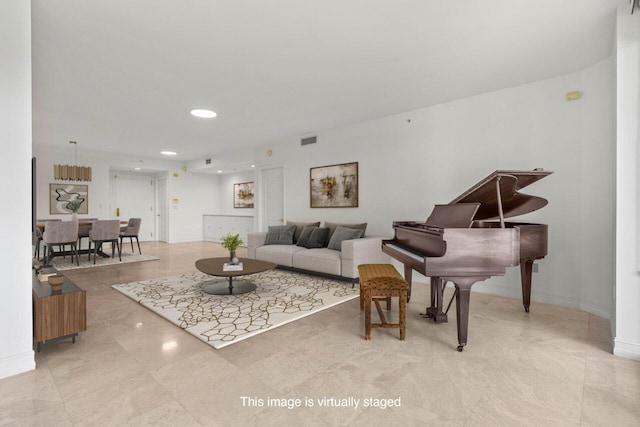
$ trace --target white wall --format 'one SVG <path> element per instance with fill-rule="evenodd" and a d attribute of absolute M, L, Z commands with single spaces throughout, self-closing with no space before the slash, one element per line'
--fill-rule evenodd
<path fill-rule="evenodd" d="M 638 248 L 638 204 L 640 200 L 638 196 L 638 144 L 640 143 L 638 118 L 640 110 L 640 14 L 629 15 L 622 7 L 618 14 L 617 27 L 617 176 L 617 192 L 616 215 L 617 226 L 616 241 L 616 299 L 614 341 L 614 353 L 620 355 L 640 360 L 640 277 L 638 259 L 640 252 Z"/>
<path fill-rule="evenodd" d="M 167 178 L 167 183 L 169 198 L 169 242 L 171 243 L 203 240 L 204 231 L 203 226 L 203 214 L 210 213 L 218 213 L 220 204 L 219 177 L 214 175 L 172 171 Z M 174 203 L 174 199 L 178 199 L 178 203 Z"/>
<path fill-rule="evenodd" d="M 580 153 L 580 171 L 579 182 L 566 182 L 569 186 L 561 191 L 567 193 L 579 187 L 580 195 L 579 240 L 566 246 L 569 251 L 579 248 L 580 274 L 573 278 L 579 288 L 580 308 L 606 318 L 611 317 L 611 308 L 614 304 L 612 287 L 615 274 L 615 133 L 615 62 L 611 59 L 584 70 L 579 76 L 578 87 L 583 91 L 582 108 L 580 117 L 581 133 L 577 149 Z M 562 269 L 562 263 L 557 266 Z M 567 239 L 572 237 L 566 234 Z"/>
<path fill-rule="evenodd" d="M 255 208 L 234 208 L 234 183 L 255 182 L 255 175 L 254 171 L 245 171 L 232 174 L 227 174 L 219 176 L 219 192 L 220 196 L 219 201 L 219 208 L 217 214 L 232 215 L 253 216 L 255 213 Z"/>
<path fill-rule="evenodd" d="M 2 2 L 2 12 L 0 16 L 0 109 L 0 140 L 4 159 L 8 159 L 0 170 L 0 178 L 5 185 L 5 202 L 0 214 L 2 226 L 0 230 L 0 269 L 3 273 L 2 294 L 0 301 L 0 366 L 0 379 L 36 368 L 32 344 L 31 291 L 31 188 L 31 69 L 30 2 L 19 0 L 7 0 Z"/>
<path fill-rule="evenodd" d="M 523 191 L 547 198 L 550 204 L 539 211 L 517 219 L 549 224 L 549 255 L 539 263 L 540 272 L 534 275 L 532 296 L 534 300 L 585 309 L 605 317 L 611 315 L 614 255 L 614 114 L 613 59 L 607 59 L 581 72 L 319 133 L 317 144 L 300 147 L 298 139 L 257 150 L 254 155 L 259 167 L 281 163 L 285 168 L 287 220 L 305 221 L 368 222 L 367 235 L 393 236 L 392 224 L 393 220 L 425 220 L 434 204 L 449 202 L 496 169 L 530 169 L 541 167 L 555 173 Z M 309 167 L 359 161 L 359 208 L 311 209 L 309 205 Z M 477 285 L 473 288 L 516 298 L 521 296 L 519 270 L 513 267 L 506 275 Z M 570 102 L 565 101 L 565 92 L 581 90 L 581 100 Z M 271 158 L 264 155 L 268 149 L 272 151 Z"/>

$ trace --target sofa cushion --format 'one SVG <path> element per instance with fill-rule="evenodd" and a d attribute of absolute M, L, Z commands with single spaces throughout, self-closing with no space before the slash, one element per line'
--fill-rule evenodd
<path fill-rule="evenodd" d="M 281 226 L 269 226 L 267 234 L 265 241 L 265 245 L 282 245 L 293 244 L 293 238 L 296 227 L 295 225 L 285 225 Z"/>
<path fill-rule="evenodd" d="M 329 231 L 329 229 L 325 227 L 311 227 L 307 226 L 304 229 L 298 241 L 297 245 L 307 248 L 320 248 L 324 247 Z"/>
<path fill-rule="evenodd" d="M 288 267 L 293 267 L 293 256 L 296 252 L 303 251 L 307 251 L 307 249 L 293 245 L 268 245 L 266 246 L 261 246 L 255 249 L 255 259 L 269 262 Z"/>
<path fill-rule="evenodd" d="M 339 276 L 342 270 L 341 263 L 341 252 L 324 248 L 318 248 L 316 249 L 304 249 L 293 254 L 293 267 L 304 270 L 312 271 Z"/>
<path fill-rule="evenodd" d="M 324 226 L 330 229 L 329 235 L 327 239 L 327 245 L 338 226 L 356 229 L 361 229 L 363 234 L 359 237 L 364 237 L 366 231 L 367 223 L 363 223 L 345 224 L 329 222 L 325 222 Z"/>
<path fill-rule="evenodd" d="M 337 251 L 341 251 L 341 244 L 343 240 L 348 240 L 360 238 L 363 234 L 363 230 L 358 228 L 349 228 L 341 226 L 337 226 L 335 231 L 330 239 L 329 243 L 327 246 L 328 249 L 332 249 Z"/>
<path fill-rule="evenodd" d="M 320 222 L 300 222 L 286 221 L 286 225 L 292 225 L 296 226 L 296 228 L 294 232 L 293 240 L 293 244 L 297 244 L 298 241 L 303 231 L 306 226 L 316 227 L 320 227 Z"/>

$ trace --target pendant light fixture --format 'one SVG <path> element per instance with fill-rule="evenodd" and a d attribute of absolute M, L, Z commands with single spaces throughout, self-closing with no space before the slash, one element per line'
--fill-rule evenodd
<path fill-rule="evenodd" d="M 54 164 L 54 180 L 85 181 L 92 181 L 92 174 L 91 167 L 79 166 L 77 164 L 77 141 L 70 141 L 68 142 L 74 146 L 75 161 L 75 165 L 66 165 Z"/>

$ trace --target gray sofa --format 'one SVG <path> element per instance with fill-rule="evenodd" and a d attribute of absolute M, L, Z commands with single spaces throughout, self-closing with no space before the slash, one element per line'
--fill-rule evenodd
<path fill-rule="evenodd" d="M 289 227 L 296 226 L 292 237 L 288 239 L 290 233 L 281 226 L 279 231 L 286 231 L 274 238 L 276 227 L 270 227 L 270 232 L 252 232 L 248 234 L 247 245 L 249 258 L 272 262 L 281 267 L 314 274 L 318 274 L 356 282 L 358 278 L 358 265 L 372 263 L 389 263 L 389 257 L 381 251 L 381 243 L 382 237 L 364 237 L 348 238 L 351 234 L 360 235 L 353 230 L 361 229 L 363 235 L 367 224 L 344 224 L 326 223 L 324 227 L 318 227 L 320 223 L 294 223 L 288 222 Z M 320 238 L 306 245 L 302 244 L 306 234 L 316 235 L 316 231 L 322 232 L 322 229 L 329 229 L 326 239 Z"/>

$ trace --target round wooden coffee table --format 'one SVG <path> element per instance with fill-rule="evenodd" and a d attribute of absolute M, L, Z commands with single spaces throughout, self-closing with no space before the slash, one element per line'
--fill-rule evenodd
<path fill-rule="evenodd" d="M 244 258 L 240 259 L 243 267 L 242 270 L 232 271 L 223 271 L 224 263 L 229 263 L 229 257 L 221 257 L 219 258 L 209 258 L 196 260 L 195 265 L 198 270 L 206 274 L 219 277 L 227 277 L 228 281 L 205 282 L 204 292 L 214 295 L 235 295 L 250 292 L 256 289 L 256 285 L 245 280 L 232 281 L 234 277 L 252 274 L 270 270 L 278 266 L 273 263 Z"/>

